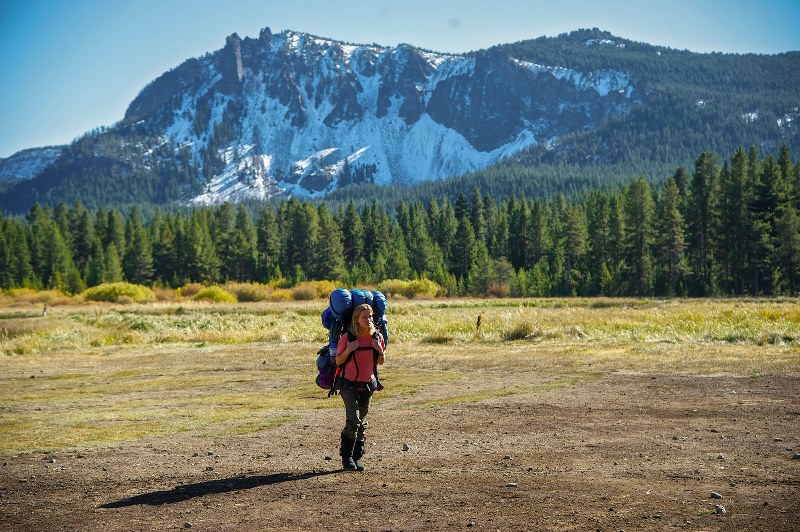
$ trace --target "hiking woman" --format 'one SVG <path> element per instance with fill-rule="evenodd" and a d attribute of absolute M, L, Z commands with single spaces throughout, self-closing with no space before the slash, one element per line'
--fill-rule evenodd
<path fill-rule="evenodd" d="M 340 392 L 345 406 L 346 414 L 346 422 L 341 434 L 341 442 L 340 453 L 344 469 L 364 471 L 365 467 L 361 459 L 365 452 L 365 439 L 364 432 L 367 426 L 365 419 L 369 410 L 371 395 L 377 388 L 376 365 L 382 365 L 385 360 L 385 341 L 374 325 L 372 307 L 368 304 L 361 304 L 354 307 L 352 317 L 345 333 L 340 336 L 337 348 L 336 364 L 343 367 L 343 378 Z"/>

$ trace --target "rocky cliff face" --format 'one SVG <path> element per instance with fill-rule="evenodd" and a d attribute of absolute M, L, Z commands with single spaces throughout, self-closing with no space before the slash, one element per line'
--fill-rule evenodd
<path fill-rule="evenodd" d="M 197 201 L 216 202 L 214 191 L 237 189 L 239 195 L 262 197 L 265 191 L 313 196 L 329 191 L 342 182 L 409 183 L 447 177 L 479 169 L 535 143 L 544 143 L 569 132 L 591 127 L 606 117 L 626 112 L 639 95 L 625 72 L 577 72 L 521 62 L 494 48 L 469 55 L 447 55 L 420 50 L 404 44 L 397 47 L 353 45 L 288 31 L 273 35 L 267 27 L 256 40 L 230 35 L 223 49 L 198 59 L 191 59 L 151 83 L 131 102 L 124 124 L 190 148 L 199 168 L 218 162 L 213 172 L 207 172 L 207 189 Z M 245 183 L 258 181 L 269 185 L 249 190 Z"/>
<path fill-rule="evenodd" d="M 103 182 L 136 175 L 157 182 L 160 174 L 181 199 L 204 203 L 283 195 L 320 196 L 342 185 L 362 182 L 411 184 L 479 170 L 535 144 L 549 145 L 561 135 L 594 127 L 605 118 L 626 114 L 643 96 L 627 73 L 618 71 L 578 71 L 521 61 L 496 48 L 464 55 L 435 53 L 410 46 L 355 45 L 289 31 L 274 34 L 266 27 L 257 38 L 227 37 L 223 49 L 188 60 L 149 83 L 130 104 L 123 120 L 114 126 L 86 136 L 68 150 L 0 160 L 0 176 L 12 172 L 34 180 L 50 168 L 45 179 L 50 187 L 64 173 L 81 182 L 83 174 Z M 31 183 L 27 188 L 29 197 L 38 197 L 45 184 Z M 20 174 L 21 160 L 30 171 Z M 105 176 L 109 167 L 117 173 Z"/>

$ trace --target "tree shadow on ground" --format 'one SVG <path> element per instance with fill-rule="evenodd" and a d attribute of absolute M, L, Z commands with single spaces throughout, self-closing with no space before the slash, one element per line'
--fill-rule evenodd
<path fill-rule="evenodd" d="M 281 473 L 248 477 L 238 477 L 214 480 L 177 486 L 169 490 L 155 491 L 121 499 L 113 502 L 102 504 L 99 508 L 118 508 L 137 505 L 148 505 L 155 506 L 180 502 L 196 497 L 208 495 L 255 488 L 261 486 L 270 485 L 284 482 L 302 480 L 341 472 L 341 470 L 332 470 L 297 474 L 287 473 Z"/>

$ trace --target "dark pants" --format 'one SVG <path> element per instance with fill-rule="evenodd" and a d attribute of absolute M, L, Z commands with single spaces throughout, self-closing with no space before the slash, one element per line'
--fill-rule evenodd
<path fill-rule="evenodd" d="M 364 432 L 367 427 L 367 423 L 365 419 L 369 410 L 369 406 L 372 393 L 368 390 L 348 389 L 341 389 L 340 394 L 344 403 L 346 411 L 346 422 L 342 434 L 348 438 L 358 441 L 362 441 L 365 439 Z"/>

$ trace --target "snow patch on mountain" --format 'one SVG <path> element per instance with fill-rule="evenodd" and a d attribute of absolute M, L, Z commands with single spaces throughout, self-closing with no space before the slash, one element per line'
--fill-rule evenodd
<path fill-rule="evenodd" d="M 52 147 L 36 148 L 23 150 L 16 153 L 5 159 L 0 159 L 0 180 L 23 180 L 30 179 L 38 175 L 59 159 L 65 147 L 57 146 Z"/>
<path fill-rule="evenodd" d="M 757 121 L 759 118 L 759 113 L 758 110 L 747 113 L 742 114 L 742 118 L 745 122 L 750 123 Z"/>
<path fill-rule="evenodd" d="M 625 43 L 617 43 L 616 41 L 609 39 L 589 39 L 585 41 L 585 45 L 588 46 L 602 45 L 616 47 L 621 48 L 625 48 Z"/>
<path fill-rule="evenodd" d="M 777 119 L 777 123 L 778 127 L 784 130 L 792 128 L 797 126 L 798 121 L 800 121 L 800 108 L 794 107 L 790 113 L 786 113 L 783 117 Z"/>
<path fill-rule="evenodd" d="M 558 79 L 571 82 L 580 90 L 594 89 L 600 96 L 606 96 L 611 92 L 617 92 L 630 98 L 634 88 L 627 74 L 621 71 L 607 70 L 599 70 L 585 73 L 562 67 L 551 67 L 516 59 L 512 59 L 517 65 L 536 73 L 547 73 Z"/>
<path fill-rule="evenodd" d="M 236 202 L 247 198 L 263 200 L 282 195 L 284 191 L 278 187 L 269 175 L 271 162 L 271 157 L 267 155 L 257 155 L 253 153 L 253 145 L 243 146 L 237 153 L 232 149 L 228 149 L 224 153 L 226 164 L 225 170 L 208 183 L 204 192 L 191 200 L 189 204 L 202 205 L 213 205 L 228 202 Z"/>

